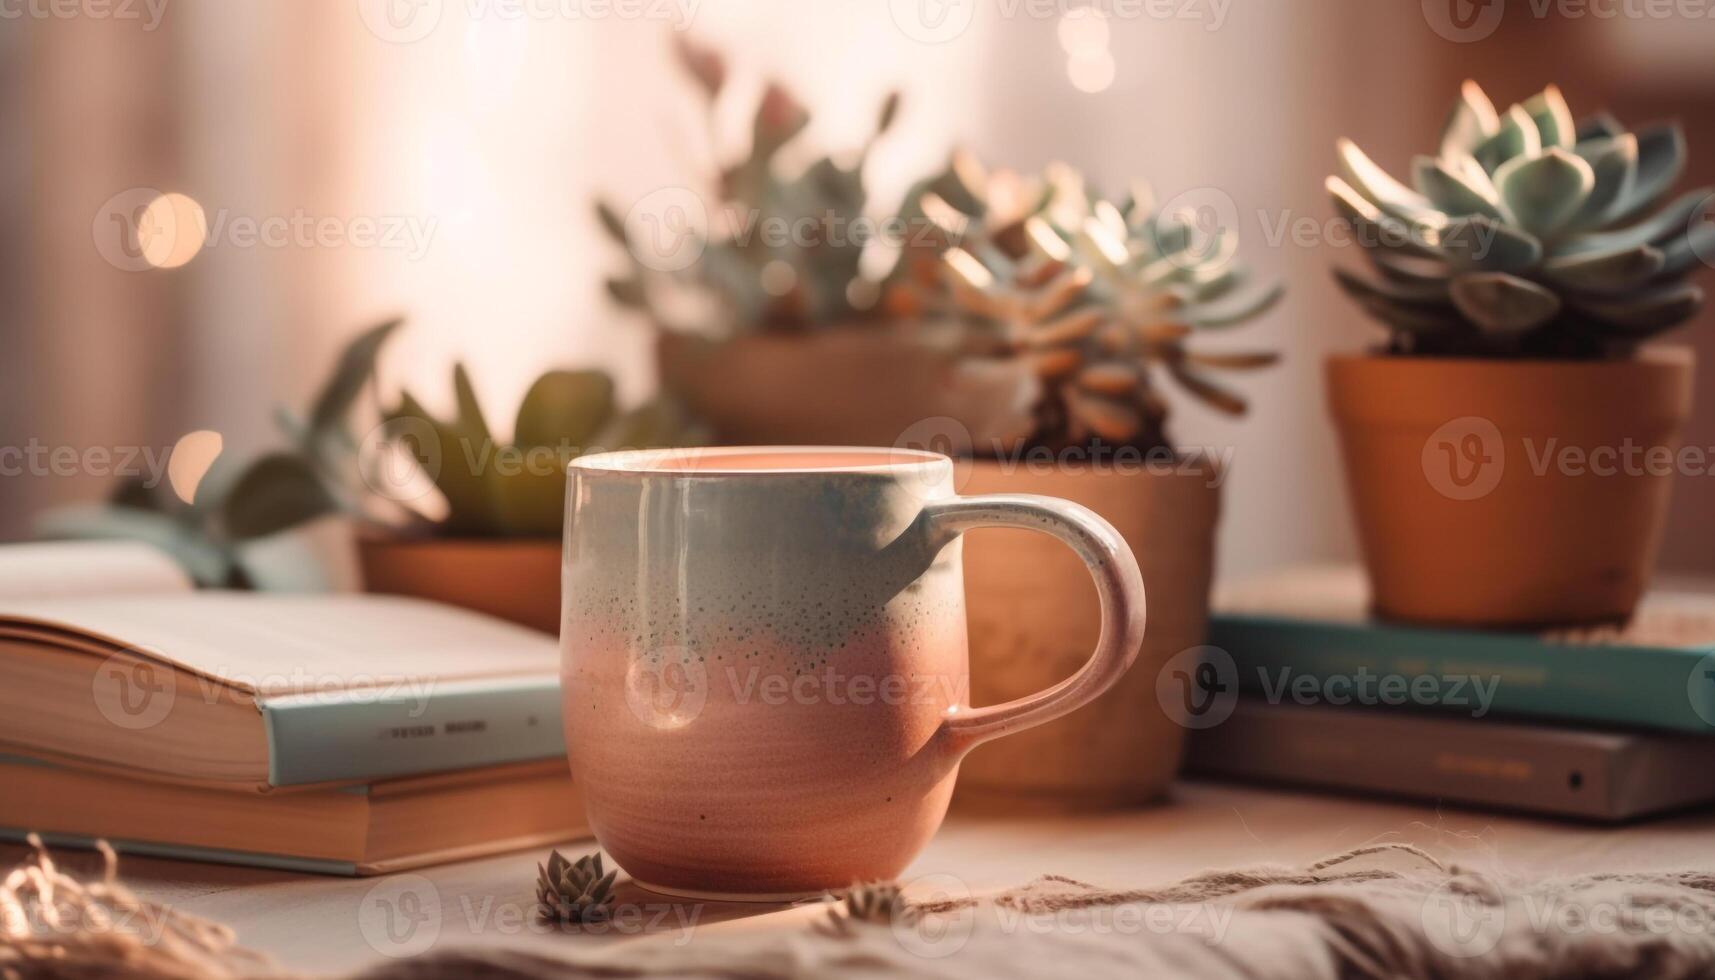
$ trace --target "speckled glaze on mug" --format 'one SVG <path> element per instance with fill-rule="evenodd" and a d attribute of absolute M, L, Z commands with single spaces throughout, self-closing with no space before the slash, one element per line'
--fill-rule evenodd
<path fill-rule="evenodd" d="M 576 459 L 570 467 L 562 629 L 564 720 L 572 770 L 583 789 L 594 834 L 616 863 L 649 889 L 693 896 L 780 900 L 897 876 L 931 837 L 944 816 L 961 757 L 978 743 L 1061 716 L 1105 691 L 1131 666 L 1144 631 L 1144 594 L 1136 562 L 1118 534 L 1095 514 L 1067 501 L 1020 495 L 956 497 L 951 460 L 933 453 L 884 449 L 728 448 L 610 453 Z M 968 664 L 959 535 L 976 526 L 1026 527 L 1059 536 L 1088 562 L 1102 598 L 1103 631 L 1097 650 L 1080 672 L 1048 690 L 1007 704 L 973 709 L 968 705 Z"/>

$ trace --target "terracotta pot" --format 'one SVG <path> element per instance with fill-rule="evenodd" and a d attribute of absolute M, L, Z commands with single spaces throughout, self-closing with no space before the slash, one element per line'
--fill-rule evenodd
<path fill-rule="evenodd" d="M 1693 361 L 1689 350 L 1669 347 L 1617 362 L 1516 362 L 1353 355 L 1333 357 L 1328 364 L 1329 404 L 1342 438 L 1348 481 L 1378 616 L 1431 624 L 1518 627 L 1619 621 L 1629 617 L 1647 584 L 1660 542 L 1679 442 L 1692 402 Z"/>
<path fill-rule="evenodd" d="M 769 445 L 835 444 L 889 446 L 920 430 L 925 420 L 956 419 L 968 430 L 974 446 L 1011 445 L 1031 433 L 1038 382 L 1021 362 L 958 361 L 908 328 L 877 325 L 826 329 L 801 335 L 751 334 L 721 341 L 664 332 L 658 340 L 657 357 L 663 386 L 677 395 L 697 417 L 709 422 L 721 443 Z"/>
<path fill-rule="evenodd" d="M 374 536 L 359 539 L 359 559 L 367 592 L 403 595 L 436 601 L 494 616 L 557 636 L 560 616 L 560 541 L 552 539 L 419 539 Z"/>
<path fill-rule="evenodd" d="M 1120 531 L 1140 563 L 1147 594 L 1147 625 L 1142 651 L 1131 670 L 1112 690 L 1065 718 L 976 749 L 964 762 L 954 802 L 968 809 L 1086 809 L 1132 805 L 1160 798 L 1178 769 L 1185 730 L 1165 713 L 1157 697 L 1157 678 L 1168 658 L 1205 642 L 1214 540 L 1220 505 L 1219 472 L 1212 460 L 1193 459 L 1137 471 L 1081 472 L 1070 465 L 1048 468 L 983 461 L 973 464 L 961 493 L 1031 493 L 1066 498 L 1094 510 Z M 1046 535 L 1006 530 L 986 530 L 966 536 L 965 556 L 973 705 L 992 704 L 1025 695 L 1070 676 L 1088 657 L 1097 640 L 1097 597 L 1089 575 L 1075 557 Z"/>

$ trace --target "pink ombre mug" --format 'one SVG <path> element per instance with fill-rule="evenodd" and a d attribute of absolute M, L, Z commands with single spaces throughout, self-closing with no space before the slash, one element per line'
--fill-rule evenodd
<path fill-rule="evenodd" d="M 1063 716 L 1109 689 L 1132 664 L 1145 631 L 1144 590 L 1137 564 L 1118 532 L 1091 511 L 1065 500 L 1025 495 L 958 497 L 949 458 L 918 451 L 845 448 L 725 448 L 622 452 L 583 457 L 570 465 L 562 630 L 564 721 L 572 771 L 582 786 L 596 838 L 621 867 L 652 890 L 703 897 L 785 899 L 897 876 L 932 836 L 944 816 L 961 758 L 977 744 Z M 1099 589 L 1103 621 L 1097 650 L 1077 674 L 1046 690 L 1002 705 L 970 708 L 960 534 L 983 526 L 1027 528 L 1060 537 L 1086 561 Z"/>

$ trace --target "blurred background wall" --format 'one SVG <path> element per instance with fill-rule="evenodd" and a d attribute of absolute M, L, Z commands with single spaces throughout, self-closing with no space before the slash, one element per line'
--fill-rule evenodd
<path fill-rule="evenodd" d="M 303 402 L 346 336 L 386 314 L 407 313 L 411 324 L 382 365 L 387 384 L 409 383 L 435 408 L 449 403 L 447 363 L 466 360 L 487 403 L 501 416 L 543 367 L 576 361 L 610 368 L 633 399 L 654 386 L 648 329 L 607 305 L 599 281 L 618 261 L 590 218 L 595 193 L 628 202 L 707 167 L 697 100 L 668 55 L 669 36 L 681 28 L 726 50 L 745 85 L 780 77 L 816 112 L 810 140 L 834 147 L 858 142 L 890 86 L 905 92 L 905 114 L 873 161 L 872 182 L 885 211 L 909 179 L 963 144 L 994 164 L 1027 169 L 1066 159 L 1109 188 L 1146 175 L 1162 196 L 1217 194 L 1238 208 L 1243 252 L 1261 272 L 1288 282 L 1288 299 L 1243 339 L 1285 352 L 1285 366 L 1249 380 L 1252 417 L 1233 423 L 1181 402 L 1174 431 L 1180 444 L 1233 450 L 1219 563 L 1227 574 L 1354 553 L 1335 451 L 1321 401 L 1320 359 L 1378 337 L 1331 285 L 1327 266 L 1356 257 L 1279 235 L 1296 221 L 1324 228 L 1330 216 L 1321 187 L 1336 136 L 1351 135 L 1395 173 L 1431 144 L 1461 78 L 1475 77 L 1502 103 L 1558 81 L 1578 114 L 1607 105 L 1629 123 L 1672 114 L 1686 121 L 1696 181 L 1715 178 L 1715 19 L 1626 15 L 1622 2 L 1556 5 L 1455 0 L 1189 0 L 1104 3 L 1110 59 L 1072 66 L 1056 32 L 1069 4 L 1024 0 L 797 0 L 312 0 L 115 0 L 110 15 L 0 17 L 0 111 L 5 123 L 0 233 L 0 445 L 168 447 L 189 429 L 218 429 L 230 446 L 260 448 L 272 438 L 272 405 Z M 203 205 L 210 242 L 180 268 L 158 269 L 98 250 L 99 222 L 121 219 L 142 190 L 183 192 Z M 1694 478 L 1680 480 L 1664 562 L 1671 569 L 1715 572 L 1715 493 Z M 101 494 L 108 480 L 91 474 L 0 480 L 0 538 L 23 537 L 42 506 Z M 278 243 L 248 241 L 242 229 L 283 217 L 299 227 Z M 1706 396 L 1688 441 L 1715 447 L 1715 404 Z M 1705 393 L 1715 351 L 1705 323 L 1679 336 L 1703 349 Z"/>

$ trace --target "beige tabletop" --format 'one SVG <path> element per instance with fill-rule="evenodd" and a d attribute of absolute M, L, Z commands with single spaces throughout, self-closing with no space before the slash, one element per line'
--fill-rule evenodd
<path fill-rule="evenodd" d="M 1715 813 L 1687 815 L 1617 829 L 1414 804 L 1187 782 L 1177 787 L 1170 802 L 1155 807 L 1102 815 L 1005 817 L 956 812 L 902 879 L 911 895 L 965 889 L 979 895 L 1053 873 L 1112 888 L 1157 885 L 1209 868 L 1305 863 L 1367 843 L 1393 841 L 1419 844 L 1439 857 L 1495 872 L 1529 875 L 1715 867 Z M 232 925 L 245 945 L 267 952 L 288 968 L 318 973 L 343 973 L 388 956 L 466 945 L 501 945 L 549 954 L 613 942 L 684 942 L 737 930 L 802 930 L 826 912 L 814 907 L 679 904 L 638 891 L 620 896 L 637 907 L 635 918 L 596 933 L 548 929 L 533 916 L 535 863 L 544 855 L 517 853 L 380 879 L 346 879 L 143 858 L 122 861 L 123 878 L 144 897 Z M 62 852 L 62 865 L 87 869 L 94 865 L 88 853 Z M 9 845 L 0 850 L 9 866 L 23 851 Z M 580 853 L 593 843 L 565 848 Z"/>

